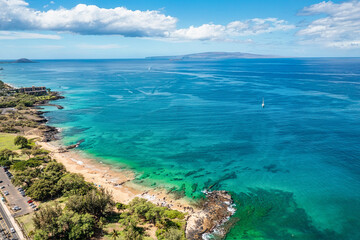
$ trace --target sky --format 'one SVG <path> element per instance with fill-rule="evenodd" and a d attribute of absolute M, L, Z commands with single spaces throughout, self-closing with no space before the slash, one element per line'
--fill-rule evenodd
<path fill-rule="evenodd" d="M 360 0 L 340 1 L 292 0 L 153 0 L 61 0 L 0 0 L 0 59 L 15 59 L 24 57 L 34 59 L 52 59 L 141 58 L 149 56 L 177 55 L 201 52 L 224 51 L 275 55 L 293 57 L 360 57 Z"/>

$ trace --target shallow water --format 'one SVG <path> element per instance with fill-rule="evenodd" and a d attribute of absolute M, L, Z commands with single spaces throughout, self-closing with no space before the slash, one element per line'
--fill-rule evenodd
<path fill-rule="evenodd" d="M 136 181 L 146 185 L 165 186 L 181 195 L 198 198 L 204 188 L 221 189 L 232 191 L 240 209 L 232 220 L 233 225 L 227 239 L 359 239 L 360 197 L 360 148 L 359 144 L 360 130 L 360 58 L 349 59 L 333 58 L 329 59 L 256 59 L 209 62 L 177 62 L 153 60 L 73 60 L 41 61 L 35 64 L 6 64 L 0 74 L 0 79 L 17 86 L 42 85 L 63 93 L 67 98 L 56 102 L 66 109 L 47 108 L 51 125 L 62 127 L 63 141 L 68 144 L 85 139 L 80 149 L 105 162 L 133 169 L 138 173 Z M 264 97 L 265 108 L 260 107 Z"/>

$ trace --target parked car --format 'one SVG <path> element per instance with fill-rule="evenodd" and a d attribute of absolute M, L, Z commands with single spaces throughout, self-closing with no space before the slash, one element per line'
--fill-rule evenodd
<path fill-rule="evenodd" d="M 14 228 L 10 228 L 10 231 L 13 233 L 15 233 L 15 229 Z"/>
<path fill-rule="evenodd" d="M 34 206 L 35 204 L 34 203 L 30 203 L 29 206 Z"/>
<path fill-rule="evenodd" d="M 30 207 L 35 208 L 38 206 L 34 205 Z"/>
<path fill-rule="evenodd" d="M 30 200 L 27 201 L 27 203 L 32 203 L 34 201 L 30 199 Z"/>
<path fill-rule="evenodd" d="M 4 191 L 4 195 L 6 196 L 10 194 L 9 193 L 8 191 Z"/>
<path fill-rule="evenodd" d="M 4 189 L 5 187 L 6 186 L 1 186 L 0 189 Z"/>
<path fill-rule="evenodd" d="M 5 199 L 3 196 L 1 199 L 4 203 Z"/>
<path fill-rule="evenodd" d="M 16 206 L 12 209 L 15 211 L 18 211 L 22 209 L 18 206 Z"/>
<path fill-rule="evenodd" d="M 1 183 L 4 181 L 0 180 L 0 184 Z"/>

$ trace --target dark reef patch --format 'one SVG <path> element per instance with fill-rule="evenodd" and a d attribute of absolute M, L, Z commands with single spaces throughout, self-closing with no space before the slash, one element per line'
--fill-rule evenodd
<path fill-rule="evenodd" d="M 289 173 L 289 170 L 284 170 L 280 168 L 277 168 L 279 167 L 275 164 L 270 164 L 262 167 L 268 172 L 275 173 L 279 172 L 288 173 Z"/>
<path fill-rule="evenodd" d="M 231 229 L 225 239 L 227 240 L 244 239 L 253 239 L 282 240 L 292 239 L 311 240 L 346 240 L 359 239 L 359 233 L 338 233 L 330 229 L 321 229 L 317 228 L 311 218 L 303 208 L 299 207 L 294 198 L 293 193 L 276 190 L 268 190 L 257 188 L 251 188 L 248 192 L 244 192 L 239 194 L 231 193 L 238 209 L 235 214 L 225 227 Z"/>

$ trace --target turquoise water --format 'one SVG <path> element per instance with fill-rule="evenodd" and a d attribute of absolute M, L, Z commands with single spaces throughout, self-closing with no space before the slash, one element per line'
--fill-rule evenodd
<path fill-rule="evenodd" d="M 335 58 L 331 59 L 261 59 L 217 61 L 177 62 L 153 60 L 73 60 L 41 61 L 35 64 L 6 64 L 0 74 L 0 79 L 18 86 L 41 85 L 63 92 L 66 98 L 56 102 L 66 108 L 60 111 L 49 107 L 50 112 L 46 113 L 51 125 L 63 128 L 63 141 L 68 144 L 85 139 L 80 149 L 104 162 L 133 169 L 137 174 L 136 182 L 154 186 L 164 186 L 181 196 L 198 198 L 204 188 L 220 189 L 232 191 L 239 210 L 231 222 L 231 230 L 226 239 L 360 239 L 360 138 L 360 58 L 348 59 Z M 264 97 L 265 108 L 260 107 Z"/>

